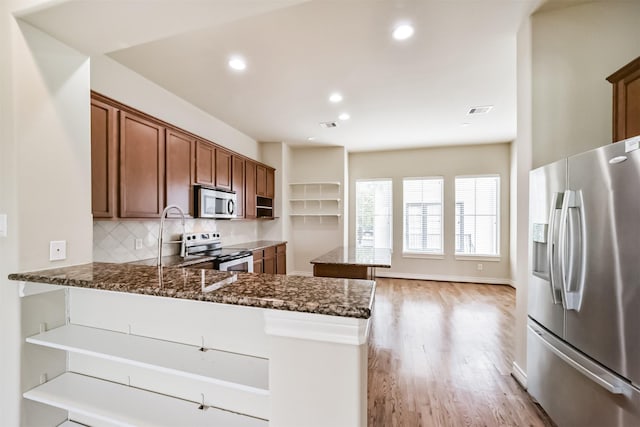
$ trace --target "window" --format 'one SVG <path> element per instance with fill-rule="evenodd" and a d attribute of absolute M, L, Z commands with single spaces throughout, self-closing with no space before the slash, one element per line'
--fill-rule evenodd
<path fill-rule="evenodd" d="M 392 248 L 392 180 L 356 180 L 356 247 L 363 247 Z"/>
<path fill-rule="evenodd" d="M 436 178 L 404 178 L 403 183 L 403 201 L 404 205 L 403 218 L 404 229 L 403 252 L 408 253 L 426 253 L 443 254 L 442 237 L 443 233 L 442 216 L 443 182 L 443 177 Z"/>
<path fill-rule="evenodd" d="M 456 254 L 465 255 L 486 255 L 499 256 L 499 196 L 500 176 L 482 176 L 480 177 L 455 177 L 455 242 Z"/>

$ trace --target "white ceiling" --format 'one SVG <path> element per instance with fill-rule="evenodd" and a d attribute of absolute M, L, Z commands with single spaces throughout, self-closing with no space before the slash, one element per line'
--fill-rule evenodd
<path fill-rule="evenodd" d="M 235 0 L 148 1 L 118 0 L 95 2 L 75 0 L 25 15 L 23 19 L 87 53 L 105 53 L 130 68 L 259 141 L 283 141 L 297 145 L 311 144 L 306 138 L 315 137 L 313 144 L 343 145 L 350 151 L 372 150 L 455 144 L 493 143 L 514 140 L 516 133 L 516 35 L 522 21 L 541 0 L 313 0 L 309 1 Z M 391 30 L 401 21 L 409 21 L 415 28 L 414 37 L 402 43 L 391 39 Z M 227 60 L 234 53 L 245 57 L 249 66 L 242 74 L 228 69 Z M 490 114 L 474 116 L 466 115 L 470 107 L 494 105 Z M 345 98 L 341 104 L 329 104 L 328 97 L 332 91 L 340 91 Z M 336 129 L 321 129 L 321 121 L 338 121 Z M 337 115 L 348 112 L 352 119 L 339 123 Z M 71 21 L 84 23 L 81 27 L 70 25 Z"/>

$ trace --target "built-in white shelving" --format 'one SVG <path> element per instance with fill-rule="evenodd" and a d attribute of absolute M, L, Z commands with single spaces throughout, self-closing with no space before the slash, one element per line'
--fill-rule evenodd
<path fill-rule="evenodd" d="M 90 418 L 102 423 L 117 425 L 156 426 L 187 426 L 204 425 L 232 427 L 268 427 L 267 421 L 238 414 L 211 407 L 201 408 L 198 403 L 180 399 L 124 385 L 74 373 L 65 373 L 24 393 L 23 396 L 27 399 L 60 408 L 74 414 Z"/>
<path fill-rule="evenodd" d="M 268 359 L 209 349 L 202 350 L 195 346 L 78 325 L 69 324 L 26 338 L 27 342 L 34 344 L 127 364 L 219 385 L 261 395 L 268 396 Z"/>
<path fill-rule="evenodd" d="M 289 200 L 291 207 L 290 217 L 341 217 L 341 194 L 340 190 L 341 186 L 341 182 L 327 182 L 300 182 L 290 183 L 290 196 Z"/>

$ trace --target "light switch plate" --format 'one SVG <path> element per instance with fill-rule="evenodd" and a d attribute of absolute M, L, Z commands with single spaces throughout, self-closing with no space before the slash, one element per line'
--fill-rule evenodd
<path fill-rule="evenodd" d="M 7 237 L 7 214 L 0 214 L 0 237 Z"/>
<path fill-rule="evenodd" d="M 60 241 L 50 241 L 50 261 L 62 260 L 66 259 L 66 240 Z"/>
<path fill-rule="evenodd" d="M 136 238 L 134 242 L 135 242 L 134 245 L 135 250 L 138 250 L 142 249 L 142 239 L 140 238 Z"/>

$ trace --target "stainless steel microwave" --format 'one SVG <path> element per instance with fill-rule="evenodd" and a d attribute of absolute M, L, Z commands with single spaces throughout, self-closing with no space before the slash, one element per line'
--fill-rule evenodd
<path fill-rule="evenodd" d="M 236 218 L 236 194 L 235 192 L 209 188 L 201 186 L 195 186 L 195 212 L 197 217 L 204 218 L 229 219 Z"/>

